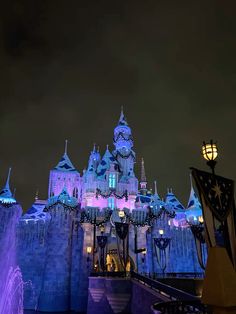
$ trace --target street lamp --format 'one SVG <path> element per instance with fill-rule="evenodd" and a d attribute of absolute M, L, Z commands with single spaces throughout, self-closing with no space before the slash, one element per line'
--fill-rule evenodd
<path fill-rule="evenodd" d="M 214 144 L 212 139 L 211 141 L 210 139 L 210 143 L 207 143 L 203 142 L 202 151 L 203 156 L 206 161 L 207 159 L 207 164 L 211 169 L 213 174 L 215 174 L 214 170 L 215 168 L 216 162 L 215 158 L 216 159 L 218 155 L 218 150 L 215 142 Z"/>

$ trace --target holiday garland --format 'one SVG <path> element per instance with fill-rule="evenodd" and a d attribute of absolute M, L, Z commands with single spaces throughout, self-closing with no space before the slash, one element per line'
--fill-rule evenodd
<path fill-rule="evenodd" d="M 107 193 L 102 193 L 102 191 L 101 190 L 97 188 L 96 191 L 96 198 L 98 199 L 99 196 L 103 197 L 101 198 L 106 198 L 106 199 L 112 196 L 113 196 L 118 199 L 123 199 L 124 197 L 127 202 L 128 199 L 128 193 L 126 189 L 124 193 L 120 195 L 115 192 L 116 191 L 112 189 Z"/>
<path fill-rule="evenodd" d="M 96 211 L 92 214 L 91 212 L 87 211 L 86 210 L 81 213 L 81 216 L 80 223 L 85 223 L 87 222 L 91 224 L 95 224 L 96 226 L 100 226 L 109 221 L 112 214 L 112 210 L 106 209 L 104 215 L 103 219 L 102 220 L 98 219 L 100 220 L 97 219 L 102 217 L 100 216 L 98 216 L 98 212 Z"/>
<path fill-rule="evenodd" d="M 44 209 L 44 210 L 42 211 L 47 212 L 52 208 L 56 206 L 54 205 L 62 205 L 64 209 L 71 211 L 69 212 L 74 211 L 76 211 L 79 207 L 78 205 L 74 206 L 69 206 L 64 203 L 60 201 L 57 201 L 57 202 L 51 205 L 47 205 Z"/>

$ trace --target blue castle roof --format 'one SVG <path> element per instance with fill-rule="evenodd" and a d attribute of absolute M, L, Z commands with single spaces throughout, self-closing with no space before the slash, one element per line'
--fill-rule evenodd
<path fill-rule="evenodd" d="M 0 203 L 5 204 L 11 204 L 16 203 L 16 201 L 11 192 L 9 183 L 10 179 L 11 168 L 9 168 L 9 170 L 7 178 L 5 185 L 0 192 Z"/>
<path fill-rule="evenodd" d="M 171 189 L 170 191 L 167 192 L 166 196 L 165 203 L 173 209 L 178 212 L 183 211 L 185 210 L 184 206 L 183 206 L 173 193 Z"/>
<path fill-rule="evenodd" d="M 97 170 L 97 176 L 101 178 L 103 178 L 105 174 L 106 171 L 110 168 L 110 164 L 113 163 L 115 163 L 118 167 L 118 163 L 114 156 L 111 154 L 107 146 L 106 152 L 105 153 L 102 158 L 102 159 L 99 164 Z"/>

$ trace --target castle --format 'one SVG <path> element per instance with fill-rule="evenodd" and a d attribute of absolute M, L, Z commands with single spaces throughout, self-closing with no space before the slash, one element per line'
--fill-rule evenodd
<path fill-rule="evenodd" d="M 129 263 L 127 270 L 132 269 L 140 273 L 181 272 L 202 272 L 197 259 L 194 237 L 189 227 L 188 221 L 197 222 L 202 219 L 201 206 L 192 186 L 188 203 L 185 208 L 169 189 L 164 201 L 159 197 L 156 185 L 153 193 L 147 189 L 147 180 L 145 174 L 144 162 L 142 159 L 141 178 L 140 183 L 135 174 L 134 169 L 136 155 L 133 149 L 134 144 L 131 130 L 122 110 L 118 123 L 114 130 L 113 144 L 115 149 L 111 152 L 108 147 L 103 155 L 94 147 L 89 157 L 87 169 L 81 174 L 74 167 L 68 155 L 66 142 L 65 151 L 59 163 L 49 172 L 48 200 L 40 200 L 36 196 L 35 203 L 20 217 L 17 232 L 17 259 L 25 282 L 31 282 L 24 288 L 24 308 L 29 309 L 36 309 L 42 311 L 66 311 L 71 310 L 85 312 L 88 298 L 88 279 L 91 269 L 98 270 L 100 266 L 99 251 L 95 238 L 100 235 L 106 235 L 108 240 L 105 253 L 106 271 L 122 271 L 122 267 L 117 250 L 115 222 L 129 222 Z M 165 236 L 170 239 L 170 244 L 165 253 L 164 266 L 157 254 L 153 240 Z M 0 210 L 11 204 L 17 204 L 10 190 L 8 177 L 6 185 L 0 193 Z"/>

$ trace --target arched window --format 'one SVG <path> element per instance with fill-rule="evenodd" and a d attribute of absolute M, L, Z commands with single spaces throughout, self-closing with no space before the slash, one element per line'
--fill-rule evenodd
<path fill-rule="evenodd" d="M 108 198 L 108 207 L 112 209 L 112 211 L 115 207 L 115 201 L 113 197 L 109 197 L 111 198 Z"/>
<path fill-rule="evenodd" d="M 79 189 L 75 188 L 73 190 L 73 197 L 78 198 L 78 190 Z"/>
<path fill-rule="evenodd" d="M 109 175 L 109 188 L 115 188 L 116 186 L 116 175 L 111 173 Z"/>

